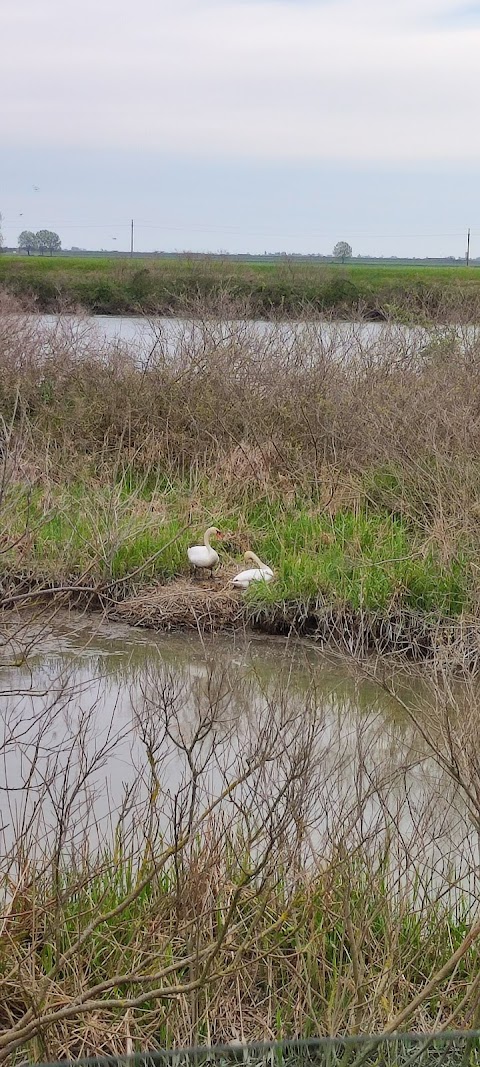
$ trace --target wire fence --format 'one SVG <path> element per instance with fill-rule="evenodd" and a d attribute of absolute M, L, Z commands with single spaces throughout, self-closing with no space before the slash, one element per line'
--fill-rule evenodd
<path fill-rule="evenodd" d="M 70 1062 L 77 1067 L 170 1067 L 238 1067 L 243 1064 L 252 1067 L 480 1067 L 480 1030 L 425 1034 L 361 1035 L 300 1040 L 296 1039 L 274 1042 L 250 1043 L 233 1042 L 227 1045 L 190 1047 L 178 1049 L 161 1049 L 124 1055 L 83 1058 Z M 38 1067 L 67 1067 L 67 1060 L 56 1063 L 43 1064 Z"/>

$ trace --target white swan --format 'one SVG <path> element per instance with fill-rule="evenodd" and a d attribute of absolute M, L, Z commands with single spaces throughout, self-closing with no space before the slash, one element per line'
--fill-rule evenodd
<path fill-rule="evenodd" d="M 230 582 L 236 588 L 247 589 L 252 582 L 261 581 L 270 582 L 274 577 L 274 573 L 272 569 L 265 564 L 251 551 L 247 551 L 244 555 L 244 559 L 246 563 L 251 561 L 256 564 L 256 567 L 239 572 Z"/>
<path fill-rule="evenodd" d="M 204 544 L 190 547 L 187 551 L 188 558 L 194 569 L 209 569 L 212 575 L 214 568 L 220 563 L 218 554 L 212 547 L 210 543 L 210 538 L 214 536 L 218 537 L 222 536 L 221 531 L 215 527 L 211 527 L 206 530 L 204 537 Z"/>

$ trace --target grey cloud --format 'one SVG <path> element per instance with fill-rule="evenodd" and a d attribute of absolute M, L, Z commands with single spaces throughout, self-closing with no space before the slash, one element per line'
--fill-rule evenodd
<path fill-rule="evenodd" d="M 11 102 L 2 112 L 0 132 L 4 144 L 40 143 L 66 147 L 154 149 L 188 155 L 288 160 L 438 160 L 480 158 L 480 146 L 468 134 L 476 122 L 476 68 L 480 42 L 480 30 L 463 27 L 462 20 L 448 30 L 435 22 L 440 14 L 452 19 L 465 5 L 457 0 L 402 0 L 401 5 L 378 0 L 340 0 L 317 4 L 287 0 L 175 0 L 138 0 L 133 6 L 129 0 L 43 0 L 3 0 L 0 94 Z"/>

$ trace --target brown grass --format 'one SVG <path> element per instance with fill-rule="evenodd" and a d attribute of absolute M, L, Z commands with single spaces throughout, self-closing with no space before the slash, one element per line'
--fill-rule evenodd
<path fill-rule="evenodd" d="M 242 626 L 246 620 L 241 594 L 228 585 L 228 578 L 234 574 L 233 569 L 228 577 L 225 573 L 213 580 L 177 580 L 164 584 L 157 584 L 117 602 L 112 608 L 105 607 L 110 619 L 166 631 L 190 629 L 212 632 Z"/>
<path fill-rule="evenodd" d="M 183 329 L 172 352 L 160 334 L 143 372 L 123 346 L 102 345 L 62 321 L 54 334 L 45 334 L 41 322 L 26 320 L 4 295 L 0 307 L 0 396 L 2 416 L 8 421 L 15 409 L 29 417 L 35 432 L 35 443 L 69 456 L 93 455 L 105 464 L 120 443 L 126 460 L 148 471 L 155 462 L 178 475 L 202 471 L 214 463 L 216 479 L 227 486 L 246 478 L 262 488 L 277 482 L 287 490 L 315 477 L 325 464 L 356 472 L 386 462 L 404 462 L 411 478 L 415 474 L 425 482 L 435 478 L 434 458 L 441 471 L 443 463 L 477 458 L 479 449 L 480 347 L 476 332 L 462 338 L 432 325 L 434 337 L 429 345 L 396 326 L 385 324 L 381 337 L 367 344 L 354 330 L 349 336 L 333 325 L 326 337 L 322 322 L 292 325 L 285 336 L 285 324 L 273 325 L 271 334 L 259 336 L 254 324 L 235 324 L 222 336 L 207 315 L 197 321 L 194 339 Z"/>
<path fill-rule="evenodd" d="M 76 325 L 61 317 L 53 334 L 38 320 L 26 319 L 11 298 L 0 297 L 0 414 L 8 447 L 9 482 L 41 493 L 44 516 L 56 511 L 62 487 L 88 486 L 93 491 L 121 485 L 136 488 L 128 506 L 118 490 L 117 512 L 122 512 L 123 531 L 135 518 L 136 530 L 166 524 L 172 514 L 197 531 L 218 514 L 232 518 L 232 555 L 250 545 L 250 513 L 256 501 L 279 503 L 303 516 L 325 516 L 332 520 L 344 510 L 357 514 L 368 510 L 403 522 L 411 535 L 416 559 L 433 554 L 444 568 L 454 569 L 459 559 L 471 559 L 469 603 L 476 613 L 480 586 L 474 563 L 479 551 L 480 439 L 480 340 L 477 328 L 467 321 L 456 331 L 431 321 L 428 338 L 388 322 L 370 340 L 354 328 L 314 320 L 297 324 L 274 323 L 263 334 L 254 323 L 235 320 L 236 306 L 223 303 L 220 323 L 207 306 L 195 305 L 196 320 L 178 325 L 175 341 L 168 344 L 159 324 L 153 321 L 150 347 L 139 354 L 120 344 L 101 345 L 81 318 Z M 105 534 L 99 526 L 97 539 L 104 572 L 113 554 L 104 550 Z M 321 552 L 325 541 L 312 544 L 312 553 Z M 361 555 L 360 546 L 352 542 L 352 557 Z M 66 549 L 59 563 L 69 564 Z"/>

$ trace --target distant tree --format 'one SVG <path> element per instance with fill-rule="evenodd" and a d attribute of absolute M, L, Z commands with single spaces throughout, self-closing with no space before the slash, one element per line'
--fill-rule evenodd
<path fill-rule="evenodd" d="M 342 263 L 344 263 L 346 258 L 352 258 L 352 247 L 347 242 L 343 241 L 338 241 L 333 250 L 333 256 L 336 258 L 341 259 Z"/>
<path fill-rule="evenodd" d="M 45 251 L 49 251 L 51 256 L 55 252 L 61 250 L 61 242 L 59 236 L 55 232 L 46 230 L 37 231 L 36 238 L 38 243 L 38 247 L 42 255 L 44 255 Z"/>
<path fill-rule="evenodd" d="M 18 248 L 20 251 L 25 252 L 29 255 L 33 252 L 38 251 L 39 245 L 37 235 L 31 231 L 26 230 L 21 232 L 18 238 Z"/>

